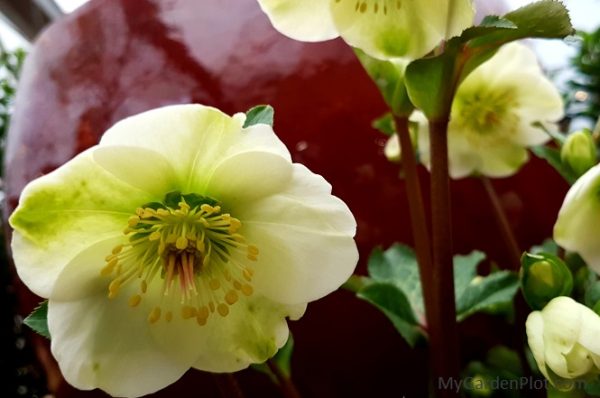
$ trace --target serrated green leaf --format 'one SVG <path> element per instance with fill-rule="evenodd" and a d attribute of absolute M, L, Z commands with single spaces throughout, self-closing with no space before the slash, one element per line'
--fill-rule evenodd
<path fill-rule="evenodd" d="M 480 262 L 486 258 L 484 252 L 474 251 L 467 255 L 457 255 L 453 257 L 454 277 L 455 297 L 457 298 L 461 297 L 469 285 L 477 275 L 477 267 Z"/>
<path fill-rule="evenodd" d="M 422 330 L 419 326 L 414 314 L 410 303 L 403 291 L 394 284 L 385 282 L 376 282 L 366 287 L 358 292 L 357 297 L 369 302 L 383 312 L 410 346 L 414 346 L 422 334 Z"/>
<path fill-rule="evenodd" d="M 371 125 L 375 129 L 376 129 L 386 136 L 391 136 L 396 133 L 393 115 L 389 112 L 374 120 Z"/>
<path fill-rule="evenodd" d="M 42 336 L 51 339 L 50 335 L 47 321 L 48 303 L 47 299 L 39 304 L 39 306 L 35 308 L 31 314 L 24 319 L 23 323 Z"/>
<path fill-rule="evenodd" d="M 499 271 L 485 277 L 479 276 L 472 280 L 460 297 L 457 297 L 457 318 L 460 322 L 476 312 L 498 313 L 506 310 L 512 304 L 513 298 L 519 287 L 519 280 L 516 273 L 507 271 Z"/>
<path fill-rule="evenodd" d="M 535 146 L 530 148 L 533 153 L 538 157 L 545 160 L 571 185 L 577 180 L 577 176 L 569 169 L 563 165 L 560 155 L 560 151 L 554 148 L 549 147 L 541 145 L 539 146 Z"/>
<path fill-rule="evenodd" d="M 368 266 L 369 274 L 374 281 L 391 283 L 400 289 L 407 298 L 417 319 L 424 319 L 424 305 L 418 265 L 414 251 L 405 245 L 395 244 L 384 252 L 380 248 L 376 248 L 369 257 Z"/>
<path fill-rule="evenodd" d="M 274 113 L 274 109 L 269 105 L 259 105 L 249 109 L 246 113 L 246 119 L 242 128 L 246 128 L 258 124 L 266 124 L 273 127 Z"/>

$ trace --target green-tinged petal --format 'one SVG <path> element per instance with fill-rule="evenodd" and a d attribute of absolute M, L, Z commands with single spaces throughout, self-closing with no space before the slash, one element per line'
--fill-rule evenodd
<path fill-rule="evenodd" d="M 598 356 L 600 353 L 600 316 L 587 307 L 581 305 L 581 328 L 579 336 L 579 343 L 593 354 Z"/>
<path fill-rule="evenodd" d="M 514 174 L 528 159 L 528 153 L 524 147 L 513 145 L 500 145 L 488 148 L 485 154 L 482 154 L 480 158 L 480 163 L 477 169 L 479 172 L 487 176 L 494 177 L 505 177 Z"/>
<path fill-rule="evenodd" d="M 589 352 L 586 348 L 579 344 L 575 344 L 571 351 L 565 354 L 565 359 L 567 363 L 567 367 L 568 373 L 570 378 L 574 378 L 583 376 L 587 374 L 593 368 L 594 364 L 590 356 Z"/>
<path fill-rule="evenodd" d="M 575 182 L 567 194 L 558 215 L 554 228 L 554 240 L 561 246 L 568 250 L 574 251 L 580 254 L 589 266 L 597 272 L 600 272 L 600 246 L 597 241 L 600 234 L 600 223 L 596 220 L 600 212 L 600 164 L 589 170 Z"/>
<path fill-rule="evenodd" d="M 64 267 L 79 253 L 93 244 L 120 236 L 127 220 L 139 205 L 154 200 L 153 196 L 121 181 L 101 167 L 93 159 L 94 148 L 82 153 L 57 170 L 30 183 L 22 193 L 19 206 L 11 216 L 9 221 L 14 230 L 12 242 L 12 250 L 18 273 L 21 278 L 33 292 L 43 297 L 49 297 L 53 289 L 54 282 Z"/>
<path fill-rule="evenodd" d="M 470 0 L 441 0 L 419 1 L 387 0 L 365 0 L 361 1 L 347 0 L 332 1 L 331 10 L 336 27 L 344 40 L 351 45 L 361 49 L 371 56 L 382 59 L 407 58 L 413 59 L 421 57 L 431 51 L 441 40 L 460 33 L 464 29 L 472 25 L 473 17 L 473 10 Z"/>
<path fill-rule="evenodd" d="M 276 29 L 283 34 L 295 40 L 311 42 L 322 41 L 338 37 L 337 31 L 333 22 L 330 10 L 330 0 L 258 0 L 262 9 L 268 16 L 271 22 Z"/>
<path fill-rule="evenodd" d="M 287 159 L 277 154 L 267 152 L 252 151 L 238 153 L 222 161 L 214 171 L 203 192 L 218 199 L 230 209 L 235 208 L 237 203 L 241 206 L 246 206 L 249 201 L 277 193 L 287 186 L 292 176 L 292 163 Z"/>
<path fill-rule="evenodd" d="M 537 311 L 530 313 L 526 322 L 526 332 L 528 340 L 528 343 L 538 367 L 545 377 L 548 378 L 545 361 L 544 334 L 544 320 L 541 312 Z"/>
<path fill-rule="evenodd" d="M 268 126 L 259 124 L 242 130 L 243 117 L 231 117 L 214 108 L 197 105 L 174 105 L 153 110 L 127 118 L 116 124 L 103 135 L 99 146 L 134 146 L 158 152 L 169 161 L 175 173 L 176 183 L 183 192 L 202 192 L 216 167 L 220 164 L 221 160 L 232 156 L 239 152 L 254 150 L 274 153 L 289 158 L 289 152 Z"/>
<path fill-rule="evenodd" d="M 242 220 L 244 224 L 270 226 L 289 226 L 299 230 L 305 230 L 312 233 L 322 233 L 343 234 L 349 236 L 354 236 L 356 229 L 356 222 L 347 205 L 341 200 L 331 194 L 331 185 L 321 176 L 313 173 L 301 164 L 293 164 L 293 176 L 287 187 L 280 192 L 263 200 L 245 204 L 232 210 Z"/>
<path fill-rule="evenodd" d="M 58 362 L 62 373 L 67 381 L 77 388 L 85 390 L 100 388 L 114 396 L 123 397 L 136 397 L 152 393 L 177 380 L 193 364 L 193 358 L 176 356 L 168 347 L 161 347 L 155 339 L 147 319 L 151 306 L 149 302 L 142 301 L 139 307 L 133 309 L 127 305 L 127 296 L 123 295 L 112 300 L 102 294 L 74 301 L 64 302 L 49 301 L 48 324 L 52 338 L 51 350 Z M 172 334 L 173 344 L 177 344 L 184 336 Z M 197 347 L 188 347 L 191 352 Z"/>

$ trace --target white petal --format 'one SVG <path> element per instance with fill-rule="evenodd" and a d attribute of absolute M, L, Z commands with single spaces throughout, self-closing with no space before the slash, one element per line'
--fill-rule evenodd
<path fill-rule="evenodd" d="M 169 352 L 164 350 L 156 343 L 146 318 L 150 309 L 143 300 L 138 308 L 130 308 L 124 295 L 111 301 L 103 294 L 69 302 L 60 302 L 50 301 L 48 315 L 49 330 L 52 336 L 51 349 L 66 380 L 77 388 L 85 390 L 100 388 L 113 396 L 126 397 L 137 397 L 154 392 L 176 381 L 191 365 L 192 361 L 187 362 Z"/>
<path fill-rule="evenodd" d="M 600 316 L 587 307 L 581 305 L 582 320 L 580 333 L 579 336 L 579 343 L 593 354 L 600 355 L 600 339 L 598 338 L 600 335 Z"/>
<path fill-rule="evenodd" d="M 401 159 L 401 151 L 398 134 L 393 134 L 387 141 L 384 148 L 384 154 L 389 161 L 395 162 L 399 162 Z"/>
<path fill-rule="evenodd" d="M 93 244 L 119 236 L 138 205 L 155 200 L 153 196 L 121 181 L 93 161 L 93 148 L 82 153 L 55 171 L 28 184 L 21 195 L 20 204 L 10 218 L 10 223 L 14 230 L 12 241 L 12 250 L 18 274 L 27 286 L 35 293 L 43 297 L 49 297 L 56 279 L 64 267 L 79 253 Z"/>
<path fill-rule="evenodd" d="M 337 31 L 333 22 L 330 10 L 330 0 L 258 0 L 262 9 L 268 16 L 271 22 L 276 29 L 283 34 L 295 40 L 311 42 L 322 41 L 332 39 L 338 37 Z"/>
<path fill-rule="evenodd" d="M 480 164 L 477 171 L 486 176 L 493 177 L 506 177 L 516 173 L 519 169 L 528 159 L 528 152 L 522 147 L 509 144 L 505 145 L 498 143 L 494 148 L 494 146 L 487 148 L 485 153 L 480 153 Z"/>
<path fill-rule="evenodd" d="M 600 199 L 598 195 L 600 191 L 600 164 L 589 170 L 575 182 L 567 194 L 560 210 L 554 228 L 554 238 L 559 245 L 566 249 L 579 253 L 591 268 L 600 274 L 600 246 L 598 238 L 600 234 L 600 223 L 596 221 L 600 210 Z"/>
<path fill-rule="evenodd" d="M 528 340 L 528 343 L 538 367 L 547 379 L 548 377 L 545 361 L 544 334 L 544 321 L 541 312 L 536 311 L 529 314 L 526 323 L 526 332 Z"/>

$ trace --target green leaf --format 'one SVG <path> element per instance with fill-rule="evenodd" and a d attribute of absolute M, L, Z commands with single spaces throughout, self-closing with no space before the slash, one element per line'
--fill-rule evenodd
<path fill-rule="evenodd" d="M 545 160 L 571 185 L 577 180 L 577 176 L 568 168 L 563 164 L 560 155 L 560 151 L 554 148 L 549 147 L 541 145 L 539 146 L 535 146 L 530 148 L 533 153 L 538 157 Z"/>
<path fill-rule="evenodd" d="M 555 241 L 551 238 L 549 238 L 545 240 L 539 245 L 532 246 L 530 250 L 528 251 L 532 254 L 538 254 L 542 252 L 549 253 L 549 254 L 558 255 L 559 248 Z"/>
<path fill-rule="evenodd" d="M 414 61 L 406 67 L 405 77 L 408 94 L 413 104 L 422 110 L 429 120 L 443 120 L 449 117 L 453 97 L 461 82 L 480 65 L 492 57 L 503 44 L 525 38 L 561 38 L 574 33 L 567 10 L 561 2 L 552 0 L 544 0 L 525 6 L 502 17 L 488 17 L 481 25 L 467 29 L 458 37 L 453 38 L 447 42 L 443 53 L 435 56 Z"/>
<path fill-rule="evenodd" d="M 246 113 L 246 119 L 242 128 L 246 128 L 258 124 L 266 124 L 273 127 L 274 109 L 269 105 L 259 105 L 249 109 Z"/>
<path fill-rule="evenodd" d="M 23 322 L 29 327 L 40 335 L 49 339 L 51 338 L 48 327 L 47 319 L 48 305 L 48 301 L 46 300 L 39 304 L 28 317 L 25 318 Z"/>
<path fill-rule="evenodd" d="M 467 255 L 456 255 L 453 259 L 454 275 L 455 297 L 458 298 L 462 296 L 470 284 L 477 276 L 477 267 L 480 262 L 486 258 L 484 252 L 474 251 Z"/>
<path fill-rule="evenodd" d="M 376 129 L 382 133 L 387 136 L 391 136 L 396 133 L 393 115 L 389 112 L 374 120 L 371 125 L 375 129 Z"/>
<path fill-rule="evenodd" d="M 394 62 L 381 60 L 371 57 L 359 49 L 355 49 L 355 54 L 367 72 L 379 89 L 385 101 L 394 115 L 407 117 L 413 112 L 414 108 L 409 98 L 404 81 L 404 71 L 408 62 L 398 61 Z"/>
<path fill-rule="evenodd" d="M 457 298 L 457 318 L 460 322 L 476 312 L 496 313 L 503 312 L 510 308 L 513 298 L 519 287 L 519 281 L 516 273 L 507 271 L 498 271 L 485 277 L 479 276 L 475 277 L 469 284 L 461 296 Z"/>
<path fill-rule="evenodd" d="M 404 292 L 392 283 L 376 282 L 364 288 L 358 292 L 357 296 L 362 299 L 372 304 L 383 312 L 393 324 L 396 329 L 403 337 L 411 347 L 415 345 L 418 340 L 422 335 L 422 331 L 416 319 L 411 306 Z"/>

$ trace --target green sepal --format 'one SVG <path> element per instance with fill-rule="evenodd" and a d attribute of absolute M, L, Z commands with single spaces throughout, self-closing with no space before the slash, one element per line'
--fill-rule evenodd
<path fill-rule="evenodd" d="M 260 105 L 253 107 L 246 112 L 246 119 L 242 127 L 245 128 L 258 124 L 264 124 L 268 125 L 272 127 L 274 118 L 274 109 L 269 105 Z"/>
<path fill-rule="evenodd" d="M 291 360 L 294 348 L 294 338 L 290 331 L 288 339 L 285 345 L 279 349 L 275 356 L 269 360 L 274 364 L 285 378 L 291 378 Z M 251 368 L 268 376 L 274 384 L 280 384 L 280 381 L 270 368 L 268 364 L 266 363 L 255 364 L 251 365 Z"/>
<path fill-rule="evenodd" d="M 414 107 L 409 98 L 404 80 L 404 71 L 406 66 L 406 62 L 395 62 L 376 59 L 368 55 L 359 49 L 355 48 L 355 53 L 357 57 L 366 71 L 378 87 L 386 103 L 394 115 L 408 117 L 414 109 Z"/>
<path fill-rule="evenodd" d="M 373 121 L 371 125 L 372 127 L 388 137 L 390 137 L 396 133 L 396 130 L 394 120 L 392 113 L 388 112 Z"/>
<path fill-rule="evenodd" d="M 47 317 L 48 313 L 48 300 L 45 300 L 38 305 L 29 316 L 24 319 L 23 323 L 42 336 L 51 339 L 50 333 L 48 327 Z"/>
<path fill-rule="evenodd" d="M 530 307 L 534 310 L 542 310 L 548 302 L 557 297 L 562 296 L 569 296 L 573 289 L 573 277 L 571 272 L 567 265 L 557 256 L 549 253 L 542 252 L 537 254 L 524 253 L 521 258 L 520 282 L 523 295 Z"/>
<path fill-rule="evenodd" d="M 414 61 L 406 67 L 405 77 L 408 94 L 413 104 L 422 110 L 429 120 L 445 120 L 449 118 L 452 101 L 460 83 L 474 70 L 480 65 L 491 58 L 501 46 L 509 42 L 526 38 L 563 38 L 574 33 L 567 10 L 561 2 L 552 0 L 543 0 L 525 6 L 502 17 L 487 17 L 481 25 L 467 29 L 458 37 L 453 38 L 446 43 L 443 53 Z"/>

